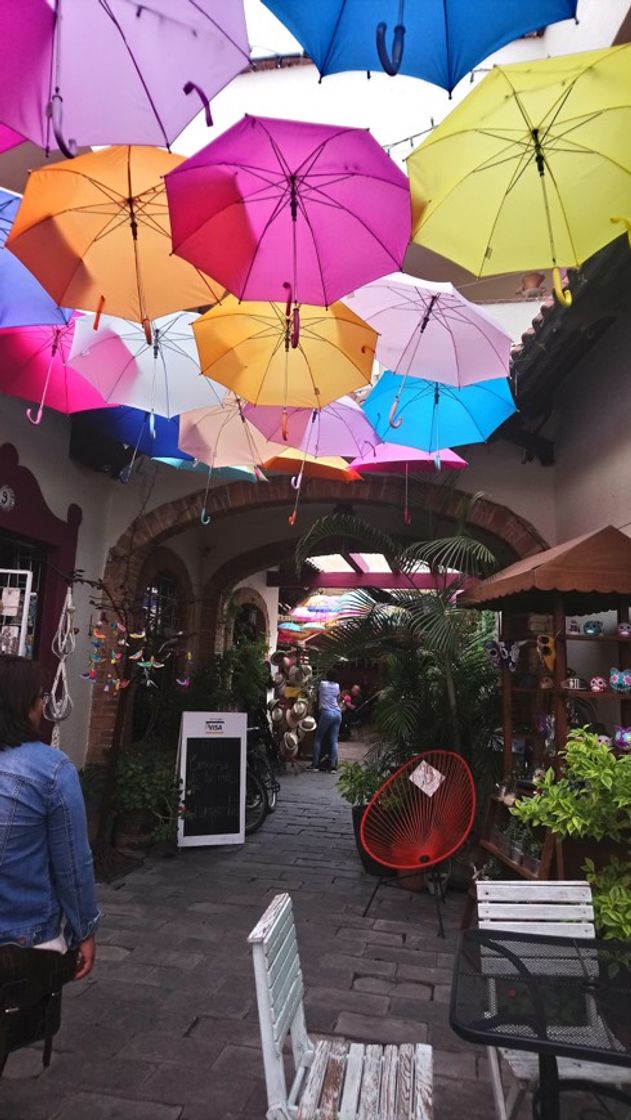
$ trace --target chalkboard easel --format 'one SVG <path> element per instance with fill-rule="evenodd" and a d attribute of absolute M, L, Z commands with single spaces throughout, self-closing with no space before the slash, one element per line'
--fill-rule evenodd
<path fill-rule="evenodd" d="M 178 826 L 178 847 L 244 843 L 246 767 L 246 748 L 247 716 L 242 713 L 185 712 L 182 717 L 178 758 L 178 768 L 182 783 L 185 812 Z"/>

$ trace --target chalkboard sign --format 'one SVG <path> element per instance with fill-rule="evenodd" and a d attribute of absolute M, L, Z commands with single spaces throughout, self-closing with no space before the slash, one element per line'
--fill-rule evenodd
<path fill-rule="evenodd" d="M 184 713 L 182 720 L 179 755 L 179 771 L 183 786 L 184 815 L 179 823 L 178 840 L 179 846 L 195 846 L 244 842 L 246 735 L 246 715 L 237 713 Z"/>

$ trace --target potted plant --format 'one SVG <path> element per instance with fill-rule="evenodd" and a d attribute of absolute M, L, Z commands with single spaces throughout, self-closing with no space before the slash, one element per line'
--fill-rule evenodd
<path fill-rule="evenodd" d="M 182 801 L 181 781 L 168 760 L 142 752 L 129 751 L 122 756 L 120 761 L 114 803 L 116 814 L 114 828 L 115 843 L 117 847 L 141 848 L 153 843 L 160 843 L 163 847 L 174 850 L 176 842 L 178 821 L 185 811 Z"/>
<path fill-rule="evenodd" d="M 629 844 L 631 840 L 631 754 L 618 757 L 587 728 L 570 730 L 564 752 L 565 774 L 557 779 L 552 768 L 536 780 L 534 796 L 517 800 L 511 812 L 515 818 L 533 828 L 546 828 L 562 839 L 567 875 L 584 873 L 592 884 L 597 932 L 601 936 L 629 938 L 631 929 L 631 869 L 629 865 Z"/>
<path fill-rule="evenodd" d="M 387 771 L 381 762 L 347 762 L 340 763 L 337 787 L 343 799 L 349 802 L 351 806 L 354 833 L 357 849 L 364 868 L 369 874 L 384 875 L 388 873 L 388 869 L 371 858 L 361 844 L 359 833 L 361 821 L 369 801 L 386 779 Z"/>

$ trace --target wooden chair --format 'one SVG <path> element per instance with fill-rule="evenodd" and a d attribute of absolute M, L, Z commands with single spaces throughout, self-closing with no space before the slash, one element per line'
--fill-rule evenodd
<path fill-rule="evenodd" d="M 477 881 L 478 924 L 480 928 L 590 939 L 595 937 L 591 888 L 587 882 L 577 881 L 527 882 L 522 879 L 514 881 Z M 539 1070 L 537 1054 L 491 1047 L 487 1049 L 497 1120 L 511 1120 L 517 1113 L 525 1093 L 537 1087 Z M 558 1058 L 559 1079 L 582 1079 L 605 1086 L 631 1079 L 631 1071 L 603 1064 Z M 505 1097 L 502 1076 L 502 1062 L 508 1069 L 508 1091 Z"/>
<path fill-rule="evenodd" d="M 432 1048 L 425 1044 L 363 1045 L 338 1038 L 315 1041 L 307 1034 L 303 1004 L 303 984 L 291 899 L 287 893 L 275 897 L 248 938 L 252 948 L 268 1103 L 267 1120 L 432 1120 Z M 294 1073 L 291 1087 L 287 1090 L 283 1050 L 289 1035 L 291 1039 Z"/>

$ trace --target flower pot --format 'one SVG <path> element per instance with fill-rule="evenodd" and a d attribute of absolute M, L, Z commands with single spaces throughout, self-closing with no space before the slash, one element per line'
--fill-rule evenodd
<path fill-rule="evenodd" d="M 369 874 L 384 877 L 392 877 L 394 872 L 376 861 L 367 853 L 361 842 L 359 833 L 361 821 L 367 806 L 361 805 L 353 805 L 352 812 L 353 827 L 356 845 L 364 870 Z"/>

